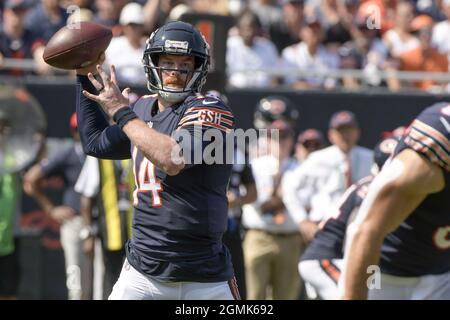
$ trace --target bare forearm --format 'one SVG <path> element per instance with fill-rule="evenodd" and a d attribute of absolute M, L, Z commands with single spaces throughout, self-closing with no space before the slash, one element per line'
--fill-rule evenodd
<path fill-rule="evenodd" d="M 369 234 L 360 229 L 355 235 L 347 258 L 346 273 L 344 285 L 345 290 L 343 298 L 346 299 L 367 299 L 368 289 L 367 281 L 369 274 L 368 275 L 369 266 L 378 265 L 379 261 L 382 241 L 378 240 L 373 234 L 369 233 Z"/>
<path fill-rule="evenodd" d="M 46 214 L 50 214 L 55 205 L 42 191 L 38 190 L 37 190 L 33 196 L 36 201 L 37 201 L 39 205 Z"/>
<path fill-rule="evenodd" d="M 367 267 L 378 264 L 383 240 L 386 235 L 393 231 L 417 208 L 427 195 L 442 189 L 444 182 L 441 169 L 431 163 L 413 151 L 408 149 L 403 151 L 390 163 L 384 168 L 372 183 L 366 196 L 360 208 L 354 224 L 348 228 L 348 239 L 351 248 L 346 253 L 346 275 L 344 281 L 344 298 L 351 299 L 358 299 L 367 298 Z M 354 235 L 352 240 L 354 226 L 358 226 Z"/>
<path fill-rule="evenodd" d="M 240 200 L 241 205 L 252 203 L 256 201 L 257 199 L 257 193 L 256 188 L 254 184 L 250 185 L 247 185 L 246 187 L 247 191 L 245 195 L 241 197 L 241 202 Z"/>
<path fill-rule="evenodd" d="M 184 166 L 183 158 L 179 154 L 180 148 L 176 141 L 169 136 L 158 132 L 156 130 L 149 128 L 141 119 L 135 119 L 128 122 L 123 128 L 123 130 L 139 151 L 140 150 L 144 155 L 144 156 L 156 166 L 168 174 L 173 175 L 177 174 Z"/>
<path fill-rule="evenodd" d="M 93 199 L 92 199 L 88 197 L 82 196 L 80 200 L 80 213 L 84 223 L 87 226 L 91 225 L 92 221 L 92 213 L 93 203 Z"/>
<path fill-rule="evenodd" d="M 277 210 L 284 209 L 284 205 L 280 197 L 276 196 L 273 196 L 271 199 L 265 202 L 261 205 L 261 210 L 264 212 L 275 211 Z"/>
<path fill-rule="evenodd" d="M 25 193 L 31 196 L 36 200 L 43 211 L 49 214 L 55 206 L 51 201 L 44 193 L 42 190 L 41 185 L 44 175 L 42 170 L 39 164 L 37 164 L 32 167 L 25 173 L 24 178 L 23 186 Z"/>

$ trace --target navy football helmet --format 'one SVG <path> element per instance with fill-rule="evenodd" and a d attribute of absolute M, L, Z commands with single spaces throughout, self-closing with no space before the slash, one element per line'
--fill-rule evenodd
<path fill-rule="evenodd" d="M 377 166 L 378 170 L 382 170 L 381 169 L 385 163 L 395 150 L 397 146 L 401 139 L 401 137 L 399 136 L 394 136 L 396 135 L 389 137 L 382 140 L 374 147 L 374 163 Z"/>
<path fill-rule="evenodd" d="M 199 92 L 205 83 L 210 61 L 209 46 L 201 33 L 194 27 L 191 24 L 179 21 L 174 21 L 166 24 L 152 33 L 147 42 L 143 57 L 143 63 L 148 82 L 148 89 L 152 92 L 157 93 L 166 100 L 175 103 L 181 101 L 193 92 Z M 162 71 L 169 71 L 172 69 L 158 67 L 158 59 L 161 54 L 165 54 L 185 56 L 193 56 L 195 59 L 195 67 L 194 71 L 189 71 L 188 76 L 183 88 L 177 89 L 164 87 L 162 80 Z"/>
<path fill-rule="evenodd" d="M 273 121 L 277 120 L 283 120 L 288 121 L 294 128 L 296 125 L 296 123 L 299 118 L 299 112 L 288 98 L 280 96 L 269 96 L 263 98 L 257 103 L 254 114 L 254 127 L 257 129 L 261 129 L 268 128 Z"/>

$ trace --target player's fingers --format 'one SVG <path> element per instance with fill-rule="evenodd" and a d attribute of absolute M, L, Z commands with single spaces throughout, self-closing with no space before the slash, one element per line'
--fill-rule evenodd
<path fill-rule="evenodd" d="M 99 97 L 90 93 L 85 90 L 82 91 L 83 95 L 92 100 L 96 102 L 100 102 L 100 101 Z"/>
<path fill-rule="evenodd" d="M 118 88 L 118 84 L 116 74 L 116 70 L 114 65 L 113 64 L 111 65 L 110 66 L 111 82 L 115 84 Z"/>
<path fill-rule="evenodd" d="M 122 91 L 122 95 L 127 99 L 129 99 L 129 94 L 131 89 L 130 88 L 126 88 Z"/>
<path fill-rule="evenodd" d="M 93 85 L 96 89 L 98 91 L 100 91 L 103 87 L 103 85 L 94 77 L 92 73 L 89 73 L 88 76 L 89 79 Z"/>
<path fill-rule="evenodd" d="M 97 71 L 98 71 L 100 76 L 102 79 L 103 83 L 105 87 L 109 87 L 111 83 L 111 81 L 108 75 L 100 65 L 97 65 Z"/>

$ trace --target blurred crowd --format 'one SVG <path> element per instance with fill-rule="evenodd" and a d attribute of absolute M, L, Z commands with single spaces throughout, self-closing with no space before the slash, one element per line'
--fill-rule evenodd
<path fill-rule="evenodd" d="M 43 0 L 5 0 L 1 3 L 0 75 L 19 76 L 29 75 L 58 76 L 67 74 L 46 64 L 42 58 L 45 45 L 55 32 L 67 24 L 89 20 L 111 27 L 114 36 L 106 52 L 106 63 L 115 63 L 120 83 L 145 86 L 146 80 L 141 61 L 146 39 L 157 28 L 169 20 L 176 20 L 188 13 L 205 13 L 230 17 L 234 23 L 228 32 L 226 59 L 229 86 L 238 88 L 286 86 L 296 90 L 317 89 L 384 87 L 393 91 L 413 89 L 435 92 L 448 92 L 447 83 L 421 77 L 415 81 L 404 79 L 398 71 L 448 72 L 450 50 L 450 0 L 392 1 L 388 0 Z M 348 188 L 373 172 L 373 151 L 357 145 L 361 134 L 358 118 L 352 112 L 344 110 L 334 113 L 328 121 L 328 132 L 324 134 L 313 128 L 297 133 L 300 118 L 297 107 L 284 96 L 266 96 L 258 102 L 254 111 L 254 128 L 279 130 L 278 140 L 261 136 L 253 146 L 257 149 L 250 163 L 234 166 L 228 194 L 229 208 L 228 230 L 223 240 L 230 249 L 242 297 L 250 299 L 285 299 L 314 298 L 314 292 L 306 292 L 298 268 L 299 259 L 329 216 L 333 217 L 339 200 Z M 130 197 L 134 186 L 129 162 L 86 158 L 81 149 L 75 114 L 69 122 L 74 143 L 48 157 L 43 155 L 31 166 L 11 177 L 7 175 L 0 177 L 0 202 L 3 208 L 10 208 L 9 224 L 13 225 L 18 193 L 33 198 L 37 205 L 56 226 L 65 256 L 68 299 L 93 299 L 94 256 L 101 256 L 103 272 L 102 298 L 107 298 L 121 269 L 125 243 L 130 236 Z M 17 254 L 14 250 L 14 240 L 11 235 L 10 246 L 0 246 L 0 255 L 9 269 L 0 269 L 0 274 L 14 275 L 5 283 L 0 282 L 0 298 L 16 298 L 19 273 Z M 45 194 L 48 178 L 57 174 L 64 180 L 63 199 L 55 202 Z M 17 60 L 34 59 L 33 68 L 7 64 Z M 210 92 L 226 100 L 223 94 Z"/>
<path fill-rule="evenodd" d="M 47 65 L 41 57 L 46 43 L 56 31 L 66 24 L 81 21 L 91 21 L 111 27 L 114 35 L 113 41 L 107 50 L 107 62 L 117 64 L 120 81 L 135 84 L 146 84 L 140 60 L 145 40 L 151 32 L 167 21 L 179 19 L 186 13 L 204 13 L 231 17 L 232 22 L 226 45 L 226 62 L 229 85 L 237 88 L 286 86 L 296 89 L 326 89 L 343 88 L 353 90 L 371 87 L 384 87 L 392 91 L 415 89 L 431 92 L 448 92 L 448 81 L 440 79 L 430 79 L 420 74 L 398 72 L 402 71 L 444 73 L 448 71 L 450 48 L 450 0 L 219 0 L 142 0 L 133 2 L 128 0 L 1 0 L 1 12 L 0 73 L 19 76 L 29 73 L 45 75 L 66 74 Z M 35 68 L 8 67 L 7 58 L 18 59 L 34 59 Z"/>

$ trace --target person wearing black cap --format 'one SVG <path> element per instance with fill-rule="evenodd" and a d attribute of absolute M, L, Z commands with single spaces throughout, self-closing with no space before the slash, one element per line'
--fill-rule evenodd
<path fill-rule="evenodd" d="M 283 200 L 288 210 L 304 217 L 300 223 L 300 230 L 306 244 L 311 241 L 322 219 L 337 202 L 346 189 L 355 182 L 368 175 L 373 162 L 372 157 L 372 151 L 356 145 L 360 135 L 359 125 L 354 114 L 348 111 L 339 111 L 332 115 L 329 126 L 328 137 L 332 145 L 324 149 L 312 153 L 307 160 L 283 181 L 284 196 Z"/>
<path fill-rule="evenodd" d="M 370 175 L 360 180 L 348 188 L 339 201 L 339 205 L 331 209 L 326 218 L 321 222 L 320 229 L 316 234 L 314 239 L 300 259 L 299 266 L 299 270 L 300 274 L 306 283 L 313 287 L 318 298 L 326 300 L 335 299 L 339 298 L 337 285 L 343 265 L 343 253 L 346 230 L 348 225 L 354 218 L 363 200 L 367 194 L 368 187 L 381 169 L 388 158 L 394 151 L 400 138 L 396 135 L 382 140 L 374 147 L 374 163 Z"/>
<path fill-rule="evenodd" d="M 321 132 L 313 128 L 309 128 L 300 133 L 298 136 L 295 148 L 295 157 L 299 163 L 301 163 L 306 160 L 311 153 L 318 150 L 322 149 L 325 145 L 324 137 Z"/>

